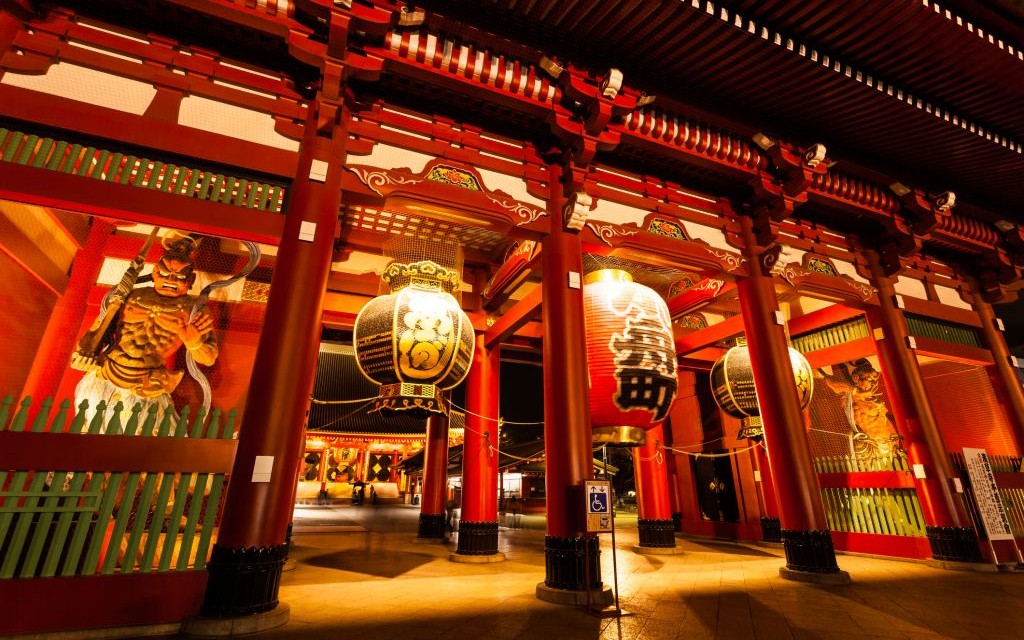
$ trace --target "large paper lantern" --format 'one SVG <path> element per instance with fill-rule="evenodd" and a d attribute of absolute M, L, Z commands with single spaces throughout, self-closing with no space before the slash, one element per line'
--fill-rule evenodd
<path fill-rule="evenodd" d="M 666 419 L 677 388 L 676 356 L 670 317 L 666 304 L 656 292 L 645 286 L 634 282 L 630 274 L 622 270 L 606 269 L 587 274 L 583 290 L 590 391 L 590 412 L 594 442 L 638 446 L 645 442 L 645 431 Z"/>
<path fill-rule="evenodd" d="M 364 375 L 382 387 L 371 411 L 403 412 L 419 418 L 432 413 L 447 413 L 439 393 L 460 383 L 468 371 L 474 351 L 474 335 L 470 320 L 451 293 L 459 287 L 460 279 L 458 271 L 442 267 L 429 259 L 410 263 L 391 262 L 381 278 L 390 287 L 391 293 L 377 297 L 362 308 L 354 324 L 354 341 L 357 364 Z"/>
<path fill-rule="evenodd" d="M 743 421 L 738 437 L 756 439 L 764 436 L 760 417 L 749 350 L 744 341 L 730 349 L 713 364 L 710 375 L 711 384 L 714 398 L 723 411 L 729 415 Z M 799 398 L 801 409 L 805 409 L 810 402 L 813 392 L 813 370 L 804 356 L 793 348 L 788 348 L 789 357 Z"/>

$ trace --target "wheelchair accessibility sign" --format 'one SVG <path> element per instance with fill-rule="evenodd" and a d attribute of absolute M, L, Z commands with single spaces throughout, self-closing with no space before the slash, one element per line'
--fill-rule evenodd
<path fill-rule="evenodd" d="M 593 533 L 612 532 L 611 491 L 610 482 L 603 480 L 596 481 L 585 481 L 585 493 L 587 520 L 587 533 Z"/>

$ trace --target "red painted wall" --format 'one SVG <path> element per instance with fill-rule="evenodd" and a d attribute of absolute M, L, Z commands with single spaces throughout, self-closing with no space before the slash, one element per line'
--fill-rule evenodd
<path fill-rule="evenodd" d="M 960 452 L 963 447 L 982 448 L 992 455 L 1019 455 L 1012 434 L 1013 430 L 1005 410 L 999 403 L 987 372 L 983 367 L 943 361 L 938 361 L 920 365 L 928 396 L 948 452 Z"/>
<path fill-rule="evenodd" d="M 14 396 L 20 395 L 35 355 L 36 348 L 46 327 L 50 313 L 56 301 L 55 295 L 38 284 L 36 280 L 6 254 L 0 252 L 0 327 L 0 334 L 3 338 L 2 361 L 0 368 L 0 397 L 10 394 Z"/>

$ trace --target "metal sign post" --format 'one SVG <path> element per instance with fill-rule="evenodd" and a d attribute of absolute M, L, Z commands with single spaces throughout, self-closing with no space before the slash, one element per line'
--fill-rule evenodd
<path fill-rule="evenodd" d="M 610 481 L 604 480 L 590 480 L 584 481 L 584 496 L 586 503 L 586 524 L 587 533 L 612 533 L 612 540 L 613 577 L 616 611 L 621 616 L 618 599 L 617 570 L 613 510 L 613 499 Z M 588 602 L 588 612 L 590 609 L 590 591 L 589 578 L 587 578 Z M 589 572 L 589 557 L 585 561 Z"/>

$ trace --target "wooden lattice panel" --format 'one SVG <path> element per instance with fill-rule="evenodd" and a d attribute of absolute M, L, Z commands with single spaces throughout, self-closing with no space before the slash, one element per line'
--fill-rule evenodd
<path fill-rule="evenodd" d="M 457 237 L 464 251 L 485 254 L 491 254 L 508 241 L 506 237 L 495 232 L 456 224 L 425 216 L 409 214 L 403 212 L 356 206 L 349 206 L 343 210 L 341 220 L 342 230 L 352 230 L 390 235 L 401 235 L 443 238 Z"/>

